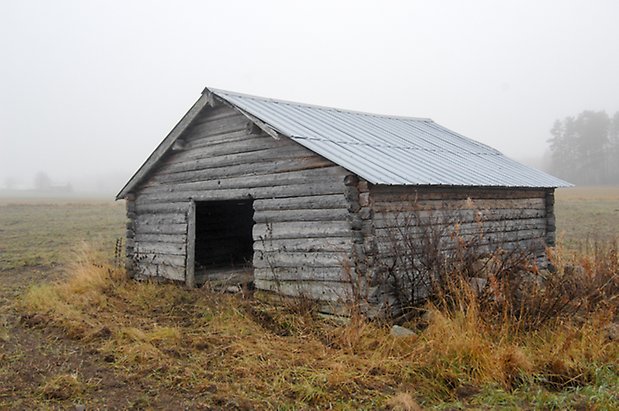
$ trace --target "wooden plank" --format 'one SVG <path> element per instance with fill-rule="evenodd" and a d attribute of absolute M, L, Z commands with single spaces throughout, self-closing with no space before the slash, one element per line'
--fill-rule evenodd
<path fill-rule="evenodd" d="M 345 221 L 349 214 L 347 210 L 343 209 L 298 209 L 294 210 L 272 210 L 256 211 L 254 214 L 254 222 L 259 223 L 287 222 L 296 221 Z"/>
<path fill-rule="evenodd" d="M 138 274 L 145 276 L 166 278 L 167 279 L 177 281 L 183 281 L 185 276 L 184 267 L 167 264 L 158 264 L 145 262 L 141 262 L 138 268 Z"/>
<path fill-rule="evenodd" d="M 196 283 L 202 284 L 208 281 L 210 286 L 223 287 L 231 285 L 247 284 L 253 281 L 253 269 L 248 267 L 214 267 L 199 270 L 196 274 Z"/>
<path fill-rule="evenodd" d="M 149 157 L 146 161 L 121 190 L 115 199 L 123 199 L 129 192 L 133 191 L 137 184 L 143 180 L 148 175 L 151 170 L 172 146 L 177 138 L 186 130 L 207 105 L 208 101 L 208 97 L 204 93 L 202 95 L 180 121 L 176 125 Z"/>
<path fill-rule="evenodd" d="M 347 258 L 346 253 L 338 252 L 267 252 L 255 251 L 253 259 L 253 264 L 255 268 L 288 267 L 300 267 L 304 266 L 319 267 L 341 267 L 343 263 Z"/>
<path fill-rule="evenodd" d="M 233 141 L 215 145 L 176 152 L 166 162 L 180 162 L 195 159 L 219 156 L 242 153 L 254 152 L 270 148 L 279 147 L 284 147 L 288 145 L 290 141 L 278 140 L 274 140 L 273 138 L 262 135 L 248 135 L 247 138 L 237 141 Z"/>
<path fill-rule="evenodd" d="M 350 280 L 353 274 L 345 272 L 342 267 L 318 267 L 302 266 L 300 267 L 293 267 L 259 268 L 254 269 L 254 277 L 258 280 L 281 281 L 315 281 L 338 282 L 345 282 Z"/>
<path fill-rule="evenodd" d="M 254 250 L 261 251 L 318 252 L 331 252 L 335 251 L 344 252 L 350 252 L 352 248 L 352 240 L 349 234 L 344 237 L 329 237 L 307 238 L 298 238 L 274 239 L 263 241 L 254 241 Z"/>
<path fill-rule="evenodd" d="M 194 201 L 191 200 L 187 215 L 187 233 L 186 252 L 185 275 L 185 282 L 187 287 L 192 288 L 196 286 L 195 270 L 196 226 L 196 205 Z"/>
<path fill-rule="evenodd" d="M 162 254 L 143 253 L 136 245 L 135 254 L 136 258 L 140 261 L 140 265 L 144 264 L 159 265 L 167 265 L 179 267 L 185 267 L 185 257 L 183 256 Z M 184 279 L 184 273 L 183 275 L 183 281 Z"/>
<path fill-rule="evenodd" d="M 344 198 L 343 194 L 333 194 L 335 195 L 302 196 L 287 198 L 276 198 L 256 199 L 254 202 L 254 208 L 257 212 L 265 210 L 285 210 L 308 209 L 346 209 L 347 205 L 346 199 Z"/>
<path fill-rule="evenodd" d="M 251 198 L 258 199 L 295 197 L 301 195 L 309 196 L 339 194 L 342 192 L 343 186 L 342 182 L 329 180 L 321 182 L 313 182 L 301 185 L 279 186 L 272 186 L 232 189 L 226 189 L 222 188 L 206 192 L 202 191 L 164 192 L 148 193 L 144 194 L 140 193 L 136 200 L 137 203 L 163 203 L 171 201 L 189 201 L 193 199 L 196 201 L 204 201 L 238 199 L 244 199 Z"/>
<path fill-rule="evenodd" d="M 482 237 L 476 244 L 481 245 L 489 245 L 500 246 L 504 244 L 526 240 L 530 240 L 543 239 L 543 233 L 539 230 L 526 230 L 522 231 L 516 231 L 508 233 L 504 236 L 491 235 Z M 398 248 L 398 251 L 403 251 L 403 247 L 408 247 L 409 241 L 415 241 L 415 238 L 410 238 L 406 243 L 400 237 L 392 237 L 376 236 L 376 244 L 379 255 Z M 447 249 L 451 249 L 456 240 L 448 237 L 441 237 L 441 244 Z M 462 237 L 466 240 L 471 239 L 470 235 Z M 420 252 L 423 243 L 419 240 Z"/>
<path fill-rule="evenodd" d="M 469 251 L 470 255 L 486 256 L 495 253 L 499 248 L 505 252 L 513 252 L 517 253 L 522 252 L 530 256 L 537 256 L 545 254 L 545 246 L 539 245 L 543 243 L 543 239 L 535 238 L 502 243 L 499 247 L 496 243 L 487 243 L 475 245 L 474 250 Z M 401 252 L 395 253 L 391 250 L 386 250 L 377 257 L 374 261 L 374 267 L 388 267 L 393 264 L 393 256 L 398 254 L 398 265 L 402 267 L 406 266 L 410 269 L 410 254 L 405 254 Z M 448 256 L 457 249 L 453 247 L 446 246 L 440 249 L 443 254 Z M 423 256 L 421 249 L 419 252 L 412 250 L 407 253 L 417 253 L 416 256 Z"/>
<path fill-rule="evenodd" d="M 281 295 L 287 296 L 300 297 L 300 296 L 320 301 L 341 302 L 350 301 L 352 297 L 352 288 L 350 283 L 342 282 L 325 282 L 319 281 L 315 282 L 309 281 L 276 281 L 257 279 L 253 282 L 258 290 L 274 292 Z"/>
<path fill-rule="evenodd" d="M 296 145 L 295 146 L 277 147 L 272 147 L 252 152 L 242 153 L 237 153 L 215 156 L 210 156 L 183 161 L 176 159 L 171 159 L 167 161 L 163 161 L 158 171 L 160 173 L 172 173 L 230 166 L 241 163 L 252 162 L 274 162 L 284 159 L 305 157 L 312 154 L 310 151 L 300 146 Z"/>
<path fill-rule="evenodd" d="M 423 199 L 457 199 L 466 200 L 467 198 L 478 199 L 504 199 L 527 198 L 543 198 L 546 192 L 542 189 L 526 189 L 504 188 L 468 187 L 449 187 L 445 188 L 429 187 L 396 186 L 378 185 L 372 185 L 370 188 L 371 196 L 376 200 L 382 201 L 403 200 L 405 199 L 411 201 Z"/>
<path fill-rule="evenodd" d="M 186 247 L 185 243 L 152 242 L 148 242 L 144 241 L 136 240 L 134 244 L 134 249 L 140 252 L 140 253 L 173 255 L 184 256 L 186 253 Z"/>
<path fill-rule="evenodd" d="M 180 244 L 186 244 L 187 237 L 185 233 L 179 234 L 151 234 L 137 233 L 135 236 L 135 241 L 140 242 L 160 242 Z"/>
<path fill-rule="evenodd" d="M 476 210 L 495 209 L 544 209 L 544 201 L 540 198 L 524 198 L 522 199 L 475 199 L 470 202 L 463 200 L 423 200 L 415 202 L 407 201 L 384 201 L 374 200 L 374 208 L 375 212 L 405 212 L 411 210 L 449 210 L 472 209 Z"/>
<path fill-rule="evenodd" d="M 334 222 L 285 222 L 269 224 L 255 224 L 253 228 L 253 237 L 255 241 L 259 241 L 263 239 L 268 242 L 270 240 L 290 238 L 302 238 L 343 237 L 351 235 L 350 225 L 347 221 Z"/>
<path fill-rule="evenodd" d="M 200 170 L 187 171 L 169 174 L 162 173 L 158 173 L 149 180 L 150 183 L 184 183 L 197 182 L 212 179 L 221 179 L 254 175 L 264 175 L 305 170 L 320 168 L 331 167 L 332 162 L 314 156 L 301 158 L 283 159 L 275 162 L 271 161 L 263 162 L 253 162 L 214 168 L 204 168 Z"/>
<path fill-rule="evenodd" d="M 230 130 L 222 132 L 218 132 L 210 134 L 206 134 L 198 132 L 193 132 L 187 133 L 190 135 L 189 139 L 192 147 L 198 147 L 208 145 L 219 144 L 234 140 L 235 139 L 241 139 L 249 137 L 247 136 L 262 135 L 264 138 L 269 136 L 259 133 L 253 134 L 248 130 L 249 122 L 246 120 L 240 120 L 245 123 L 245 128 L 242 128 L 242 123 L 240 123 L 238 127 L 231 128 Z"/>
<path fill-rule="evenodd" d="M 508 231 L 486 232 L 482 233 L 471 231 L 461 232 L 458 236 L 466 240 L 476 237 L 483 239 L 492 239 L 497 242 L 508 241 L 512 238 L 525 237 L 542 237 L 545 232 L 543 228 L 533 228 L 531 229 L 525 229 Z M 384 230 L 376 230 L 374 240 L 376 243 L 398 241 L 405 243 L 412 241 L 421 241 L 425 238 L 427 239 L 426 235 L 415 233 L 407 233 L 403 235 L 394 231 Z M 432 237 L 433 241 L 440 239 L 448 242 L 457 237 L 451 235 L 450 230 L 445 232 L 436 234 L 436 236 Z"/>
<path fill-rule="evenodd" d="M 374 221 L 381 221 L 387 223 L 399 224 L 418 221 L 425 222 L 452 224 L 458 222 L 464 223 L 480 221 L 493 221 L 512 220 L 537 219 L 546 217 L 546 211 L 543 209 L 531 209 L 527 208 L 519 209 L 495 209 L 477 210 L 473 209 L 465 210 L 447 210 L 443 211 L 439 210 L 426 210 L 410 212 L 382 212 L 374 214 Z"/>
<path fill-rule="evenodd" d="M 546 218 L 525 218 L 523 219 L 500 220 L 490 221 L 485 221 L 480 224 L 476 222 L 467 222 L 458 224 L 462 232 L 469 231 L 475 232 L 482 231 L 488 231 L 492 232 L 503 231 L 511 231 L 520 229 L 537 228 L 545 227 Z M 376 219 L 374 222 L 375 229 L 392 228 L 405 228 L 400 221 Z M 437 227 L 446 224 L 442 221 L 431 220 L 418 225 L 412 223 L 408 228 L 412 229 L 415 227 Z M 455 228 L 455 224 L 449 224 L 450 227 Z"/>
<path fill-rule="evenodd" d="M 205 153 L 210 147 L 214 147 L 223 144 L 228 144 L 234 142 L 240 142 L 250 138 L 266 138 L 269 136 L 261 135 L 251 135 L 244 129 L 239 129 L 220 134 L 204 136 L 192 136 L 187 149 L 192 150 L 200 150 Z"/>
<path fill-rule="evenodd" d="M 235 110 L 229 108 L 229 115 L 222 115 L 216 118 L 205 118 L 204 121 L 196 122 L 189 131 L 187 139 L 188 147 L 195 147 L 196 141 L 204 140 L 211 136 L 226 134 L 236 131 L 241 131 L 247 134 L 246 132 L 248 120 Z"/>
<path fill-rule="evenodd" d="M 189 206 L 189 201 L 185 202 L 179 202 L 157 203 L 141 203 L 135 207 L 139 214 L 157 214 L 161 213 L 166 214 L 172 213 L 173 214 L 186 214 Z"/>
<path fill-rule="evenodd" d="M 156 213 L 152 214 L 141 214 L 137 215 L 135 220 L 136 226 L 152 225 L 173 224 L 182 224 L 186 223 L 186 215 L 179 213 Z"/>
<path fill-rule="evenodd" d="M 154 235 L 163 234 L 173 234 L 171 235 L 180 234 L 186 234 L 187 223 L 183 223 L 181 224 L 170 224 L 148 225 L 142 225 L 136 226 L 135 232 L 136 236 L 144 234 Z"/>
<path fill-rule="evenodd" d="M 411 244 L 419 244 L 420 246 L 424 243 L 430 241 L 434 244 L 440 242 L 441 246 L 445 246 L 449 244 L 455 244 L 457 237 L 465 241 L 475 241 L 475 243 L 493 243 L 499 245 L 507 242 L 527 239 L 542 238 L 543 236 L 542 230 L 523 230 L 504 233 L 492 233 L 481 236 L 481 237 L 474 234 L 463 234 L 458 237 L 442 236 L 430 239 L 423 237 L 408 236 L 403 237 L 399 235 L 384 235 L 384 233 L 378 233 L 375 238 L 375 242 L 377 249 L 381 247 L 389 247 L 393 248 L 395 244 L 399 244 L 403 247 L 411 247 Z"/>
<path fill-rule="evenodd" d="M 339 177 L 343 177 L 343 168 L 335 166 L 317 169 L 296 171 L 265 175 L 257 175 L 237 177 L 224 178 L 213 180 L 193 182 L 187 182 L 171 184 L 159 184 L 152 182 L 143 185 L 140 194 L 150 194 L 160 192 L 179 192 L 194 191 L 192 192 L 224 189 L 251 188 L 277 186 L 296 185 L 335 179 Z"/>

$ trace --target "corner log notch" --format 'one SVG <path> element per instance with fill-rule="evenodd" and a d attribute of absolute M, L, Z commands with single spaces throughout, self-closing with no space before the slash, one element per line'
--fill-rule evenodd
<path fill-rule="evenodd" d="M 355 276 L 352 280 L 352 286 L 357 288 L 352 291 L 359 296 L 368 297 L 368 275 L 372 268 L 374 258 L 376 250 L 374 235 L 374 229 L 372 220 L 373 216 L 373 212 L 370 200 L 369 185 L 367 181 L 355 175 L 347 175 L 344 180 L 345 187 L 344 195 L 348 204 L 348 218 L 352 232 L 352 258 L 351 275 Z"/>
<path fill-rule="evenodd" d="M 545 201 L 546 223 L 546 232 L 545 241 L 547 246 L 552 247 L 556 246 L 556 226 L 554 208 L 555 199 L 554 198 L 554 190 L 547 190 L 545 194 Z"/>

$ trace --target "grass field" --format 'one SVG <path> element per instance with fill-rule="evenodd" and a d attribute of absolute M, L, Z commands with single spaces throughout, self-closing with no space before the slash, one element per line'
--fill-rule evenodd
<path fill-rule="evenodd" d="M 83 241 L 97 246 L 102 252 L 113 250 L 115 239 L 124 236 L 124 202 L 118 202 L 95 200 L 70 200 L 4 199 L 0 198 L 0 270 L 4 271 L 24 267 L 35 267 L 40 266 L 51 267 L 66 263 L 66 256 Z"/>
<path fill-rule="evenodd" d="M 607 341 L 603 331 L 608 319 L 602 313 L 584 323 L 525 335 L 486 328 L 473 310 L 450 316 L 436 311 L 427 329 L 417 337 L 404 339 L 391 338 L 387 327 L 361 321 L 344 326 L 318 319 L 303 305 L 274 308 L 255 301 L 168 285 L 126 282 L 122 270 L 106 264 L 113 256 L 115 241 L 124 234 L 124 206 L 122 202 L 0 199 L 0 409 L 70 408 L 83 403 L 89 408 L 154 409 L 418 409 L 420 403 L 425 408 L 448 409 L 611 409 L 619 407 L 617 343 Z M 608 244 L 619 236 L 619 188 L 581 188 L 558 190 L 556 197 L 557 226 L 561 243 L 570 252 L 588 252 L 596 241 Z"/>
<path fill-rule="evenodd" d="M 559 240 L 565 245 L 572 248 L 583 248 L 595 241 L 616 241 L 619 237 L 619 187 L 587 187 L 577 188 L 559 189 L 556 193 L 556 215 Z"/>

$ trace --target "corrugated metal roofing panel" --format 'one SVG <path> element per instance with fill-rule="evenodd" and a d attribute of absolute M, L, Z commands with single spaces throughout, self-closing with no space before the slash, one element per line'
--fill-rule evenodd
<path fill-rule="evenodd" d="M 398 185 L 500 186 L 507 187 L 561 187 L 571 185 L 564 181 L 510 159 L 495 149 L 454 132 L 428 119 L 385 116 L 310 105 L 245 95 L 221 90 L 209 89 L 217 96 L 257 118 L 277 131 L 322 156 L 375 184 Z"/>

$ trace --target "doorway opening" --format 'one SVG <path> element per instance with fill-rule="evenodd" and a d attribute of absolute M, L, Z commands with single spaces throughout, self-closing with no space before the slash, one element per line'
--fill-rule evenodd
<path fill-rule="evenodd" d="M 253 200 L 243 200 L 209 201 L 196 202 L 195 217 L 195 274 L 197 283 L 203 283 L 208 280 L 228 280 L 232 282 L 242 282 L 240 277 L 253 279 L 253 238 L 252 231 L 254 223 L 253 218 Z"/>

